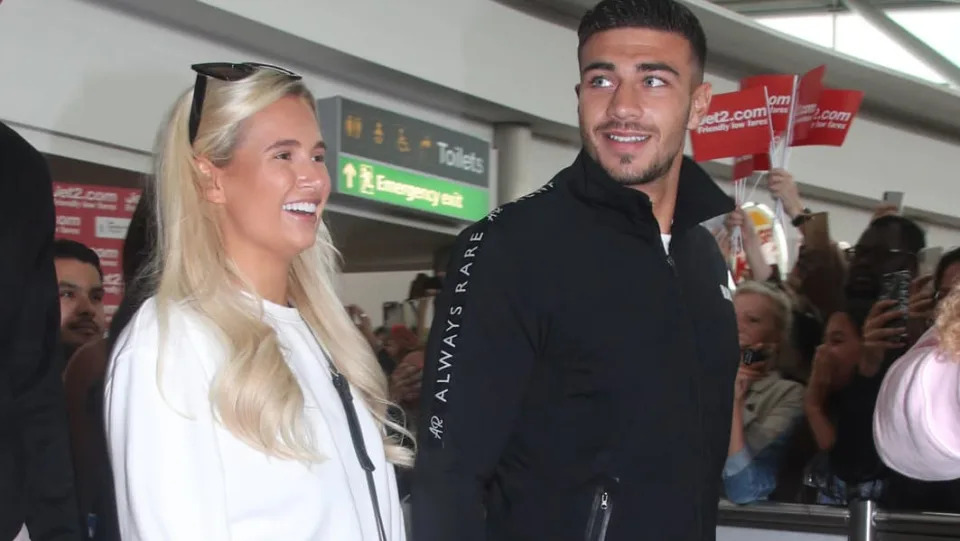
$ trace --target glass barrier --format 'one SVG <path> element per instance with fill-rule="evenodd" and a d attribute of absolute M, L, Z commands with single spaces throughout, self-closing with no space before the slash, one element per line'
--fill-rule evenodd
<path fill-rule="evenodd" d="M 935 541 L 960 539 L 960 515 L 940 513 L 900 512 L 878 509 L 873 501 L 855 501 L 848 508 L 766 502 L 741 506 L 725 501 L 719 503 L 717 541 L 757 541 L 771 539 L 786 541 L 899 541 L 913 540 Z"/>

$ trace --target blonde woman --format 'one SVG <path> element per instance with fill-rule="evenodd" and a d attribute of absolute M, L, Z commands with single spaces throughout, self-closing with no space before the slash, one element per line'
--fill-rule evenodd
<path fill-rule="evenodd" d="M 894 363 L 884 378 L 875 409 L 873 431 L 878 452 L 883 461 L 891 468 L 911 478 L 927 481 L 946 481 L 960 478 L 960 288 L 954 287 L 941 304 L 936 326 L 927 331 L 907 353 Z"/>
<path fill-rule="evenodd" d="M 159 249 L 153 266 L 156 294 L 144 303 L 117 341 L 108 373 L 105 414 L 123 540 L 217 541 L 222 540 L 404 540 L 404 531 L 393 466 L 410 464 L 411 453 L 386 437 L 387 382 L 366 342 L 347 315 L 332 286 L 336 254 L 321 218 L 331 183 L 324 161 L 325 151 L 311 95 L 296 74 L 269 65 L 217 63 L 193 66 L 198 75 L 194 88 L 178 100 L 162 135 L 156 183 Z"/>
<path fill-rule="evenodd" d="M 737 287 L 734 297 L 739 339 L 742 355 L 735 383 L 733 411 L 728 456 L 722 474 L 726 497 L 733 502 L 743 504 L 767 498 L 775 489 L 780 465 L 790 438 L 803 413 L 803 387 L 798 383 L 784 379 L 776 369 L 789 363 L 786 359 L 792 354 L 790 343 L 792 324 L 792 306 L 786 294 L 773 286 L 759 282 L 746 282 Z"/>

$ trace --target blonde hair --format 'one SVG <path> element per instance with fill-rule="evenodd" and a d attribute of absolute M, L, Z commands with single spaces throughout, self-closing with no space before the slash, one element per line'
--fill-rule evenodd
<path fill-rule="evenodd" d="M 771 367 L 778 370 L 793 369 L 796 362 L 796 354 L 792 345 L 793 311 L 793 304 L 789 296 L 781 290 L 766 283 L 754 281 L 747 281 L 738 285 L 734 295 L 739 296 L 745 294 L 754 294 L 762 296 L 770 300 L 773 307 L 773 315 L 780 332 L 777 354 Z"/>
<path fill-rule="evenodd" d="M 942 300 L 938 309 L 936 324 L 941 349 L 954 358 L 960 358 L 960 288 L 953 288 L 953 290 Z"/>
<path fill-rule="evenodd" d="M 315 107 L 312 95 L 301 82 L 270 70 L 261 70 L 240 81 L 223 82 L 209 78 L 196 140 L 191 147 L 188 135 L 188 120 L 194 92 L 189 89 L 176 103 L 158 143 L 155 183 L 158 227 L 157 249 L 150 270 L 154 284 L 162 334 L 173 303 L 184 304 L 202 316 L 216 329 L 228 355 L 213 378 L 209 399 L 219 422 L 241 441 L 271 456 L 308 462 L 323 461 L 304 417 L 304 397 L 300 385 L 284 359 L 275 330 L 262 320 L 261 298 L 226 253 L 213 206 L 204 196 L 204 178 L 195 160 L 202 155 L 219 167 L 230 161 L 249 117 L 282 98 L 295 95 Z M 412 465 L 413 453 L 385 434 L 388 427 L 409 438 L 409 431 L 388 419 L 387 381 L 368 344 L 348 316 L 335 291 L 333 281 L 338 271 L 339 256 L 324 223 L 320 223 L 316 244 L 296 257 L 288 273 L 288 293 L 304 320 L 329 352 L 332 362 L 360 394 L 359 402 L 372 413 L 383 435 L 387 459 L 398 465 Z"/>

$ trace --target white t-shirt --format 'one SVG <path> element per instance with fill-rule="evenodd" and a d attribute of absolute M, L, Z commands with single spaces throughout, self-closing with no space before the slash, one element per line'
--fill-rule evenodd
<path fill-rule="evenodd" d="M 265 321 L 276 330 L 287 360 L 304 393 L 306 421 L 325 460 L 312 465 L 269 457 L 240 441 L 214 419 L 208 396 L 213 374 L 226 357 L 208 322 L 186 307 L 178 306 L 171 311 L 168 331 L 163 341 L 162 390 L 158 387 L 157 366 L 160 342 L 156 304 L 152 298 L 142 306 L 118 340 L 106 380 L 105 411 L 109 451 L 114 468 L 119 521 L 123 540 L 216 541 L 260 541 L 270 539 L 289 541 L 359 541 L 379 538 L 365 475 L 356 458 L 343 407 L 334 388 L 324 354 L 296 309 L 265 303 Z M 355 403 L 369 455 L 376 467 L 374 474 L 385 528 L 389 541 L 404 541 L 405 537 L 393 466 L 386 462 L 380 432 L 359 398 Z"/>
<path fill-rule="evenodd" d="M 661 233 L 661 239 L 665 250 L 668 255 L 669 253 L 669 248 L 672 238 L 672 234 L 665 234 Z"/>

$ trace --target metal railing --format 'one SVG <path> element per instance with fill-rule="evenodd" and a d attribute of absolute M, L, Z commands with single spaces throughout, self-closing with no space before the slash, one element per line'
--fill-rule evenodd
<path fill-rule="evenodd" d="M 719 505 L 718 521 L 721 526 L 837 535 L 846 537 L 851 541 L 873 541 L 919 539 L 926 541 L 960 539 L 960 515 L 939 513 L 900 512 L 878 509 L 874 501 L 856 501 L 851 503 L 849 508 L 766 502 L 742 506 L 722 500 Z"/>

